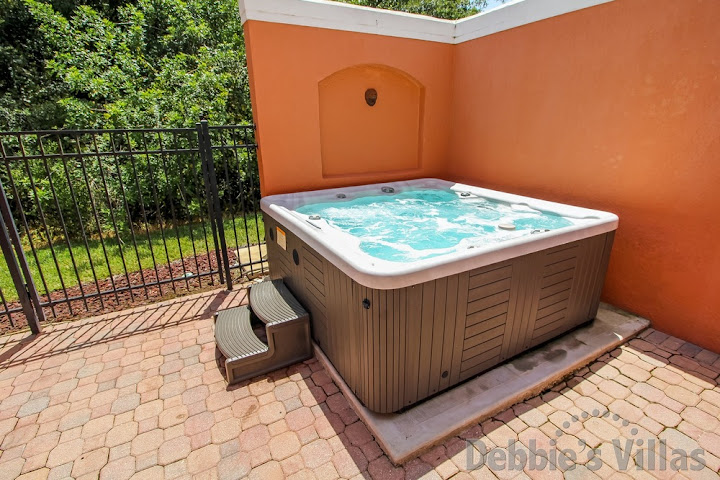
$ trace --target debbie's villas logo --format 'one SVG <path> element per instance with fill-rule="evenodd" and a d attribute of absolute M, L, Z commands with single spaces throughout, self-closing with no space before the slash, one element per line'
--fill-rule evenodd
<path fill-rule="evenodd" d="M 485 465 L 492 471 L 535 471 L 550 470 L 571 471 L 582 465 L 590 471 L 598 471 L 605 463 L 619 471 L 643 470 L 653 472 L 665 471 L 669 472 L 700 471 L 706 467 L 705 450 L 698 448 L 690 451 L 680 448 L 672 448 L 667 445 L 666 441 L 652 436 L 643 439 L 638 428 L 616 414 L 606 411 L 595 410 L 590 413 L 583 411 L 580 416 L 574 415 L 555 431 L 555 437 L 548 442 L 544 439 L 545 448 L 540 447 L 538 439 L 530 439 L 527 446 L 515 440 L 509 440 L 507 446 L 489 448 L 482 440 L 467 440 L 467 470 L 481 469 Z M 573 423 L 585 421 L 591 417 L 602 418 L 624 428 L 628 435 L 602 444 L 600 448 L 593 448 L 582 439 L 578 439 L 577 446 L 568 447 L 566 441 L 562 448 L 558 440 L 571 428 Z"/>

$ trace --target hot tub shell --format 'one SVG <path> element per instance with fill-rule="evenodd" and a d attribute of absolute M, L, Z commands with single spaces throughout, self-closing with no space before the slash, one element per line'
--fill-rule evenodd
<path fill-rule="evenodd" d="M 314 339 L 358 398 L 370 410 L 383 413 L 398 411 L 461 382 L 594 318 L 597 312 L 617 222 L 615 215 L 592 211 L 602 220 L 584 231 L 591 236 L 575 233 L 564 243 L 563 231 L 556 235 L 556 245 L 483 265 L 476 257 L 460 262 L 475 267 L 406 286 L 408 274 L 394 288 L 379 288 L 362 275 L 360 282 L 347 262 L 318 253 L 317 243 L 300 223 L 282 212 L 280 196 L 262 199 L 271 278 L 282 278 L 310 313 Z M 380 275 L 382 287 L 393 281 L 392 275 Z M 284 233 L 284 246 L 278 243 L 277 227 Z M 521 251 L 533 250 L 525 246 Z"/>

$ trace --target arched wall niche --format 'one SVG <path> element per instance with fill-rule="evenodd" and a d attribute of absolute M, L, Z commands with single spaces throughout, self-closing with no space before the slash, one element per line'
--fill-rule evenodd
<path fill-rule="evenodd" d="M 319 93 L 320 140 L 323 177 L 338 177 L 360 174 L 418 170 L 421 166 L 421 146 L 424 100 L 424 86 L 410 75 L 398 69 L 383 65 L 369 64 L 349 67 L 338 71 L 321 80 L 318 85 Z"/>

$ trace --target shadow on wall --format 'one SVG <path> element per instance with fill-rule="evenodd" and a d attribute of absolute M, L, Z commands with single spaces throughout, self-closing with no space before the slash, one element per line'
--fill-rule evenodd
<path fill-rule="evenodd" d="M 320 139 L 323 177 L 330 177 L 369 173 L 388 172 L 388 166 L 392 165 L 392 171 L 411 171 L 421 168 L 421 148 L 424 89 L 422 84 L 403 71 L 383 65 L 357 65 L 337 71 L 319 82 Z"/>

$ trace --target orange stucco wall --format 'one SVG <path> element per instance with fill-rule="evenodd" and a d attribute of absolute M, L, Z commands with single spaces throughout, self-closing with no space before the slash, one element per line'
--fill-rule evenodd
<path fill-rule="evenodd" d="M 449 177 L 505 190 L 618 213 L 620 220 L 603 297 L 611 303 L 649 317 L 656 328 L 720 352 L 720 27 L 720 2 L 696 0 L 619 0 L 457 45 L 455 52 L 454 96 Z"/>
<path fill-rule="evenodd" d="M 720 0 L 618 0 L 455 45 L 315 28 L 247 21 L 245 28 L 254 114 L 257 125 L 263 195 L 344 185 L 433 176 L 614 212 L 621 217 L 604 292 L 605 301 L 648 317 L 657 328 L 720 353 L 720 27 Z M 336 157 L 323 174 L 318 83 L 335 72 L 358 65 L 384 65 L 404 72 L 423 86 L 422 128 L 417 169 L 389 160 L 370 162 L 372 173 L 358 173 L 357 164 L 363 157 L 355 149 L 346 175 Z M 341 118 L 348 107 L 340 101 L 331 114 Z M 390 152 L 399 145 L 387 144 Z"/>
<path fill-rule="evenodd" d="M 450 124 L 450 91 L 452 80 L 452 45 L 416 40 L 255 21 L 250 20 L 244 26 L 253 109 L 259 152 L 262 195 L 429 176 L 442 176 L 446 166 Z M 359 89 L 357 97 L 325 107 L 337 111 L 331 118 L 348 117 L 349 127 L 357 127 L 357 136 L 366 140 L 353 145 L 353 155 L 348 157 L 348 173 L 344 174 L 335 161 L 323 174 L 320 120 L 319 83 L 333 74 L 358 65 L 386 66 L 402 72 L 421 85 L 423 100 L 420 106 L 422 131 L 415 149 L 416 166 L 408 168 L 406 143 L 386 145 L 389 152 L 382 161 L 385 165 L 384 171 L 378 171 L 379 160 L 375 154 L 378 139 L 372 133 L 372 123 L 365 130 L 354 124 L 356 116 L 351 115 L 355 108 L 369 109 L 362 98 L 365 88 Z M 371 173 L 358 173 L 357 164 L 367 158 Z M 377 110 L 381 111 L 386 89 L 378 88 Z M 378 77 L 380 85 L 394 88 L 392 81 Z M 400 165 L 393 165 L 393 157 L 403 161 Z M 325 138 L 325 149 L 332 149 Z M 365 143 L 368 150 L 359 150 Z"/>

